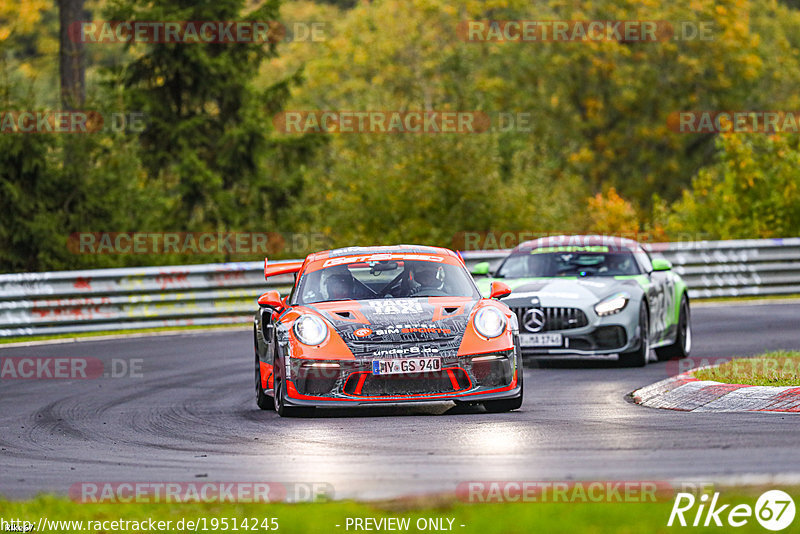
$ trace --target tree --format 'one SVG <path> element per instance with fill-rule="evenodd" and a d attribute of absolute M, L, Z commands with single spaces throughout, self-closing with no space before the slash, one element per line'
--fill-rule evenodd
<path fill-rule="evenodd" d="M 60 39 L 59 56 L 60 90 L 62 108 L 69 110 L 81 109 L 85 101 L 85 60 L 82 41 L 70 37 L 70 29 L 72 25 L 85 19 L 84 0 L 58 0 L 60 28 L 59 33 Z"/>
<path fill-rule="evenodd" d="M 632 236 L 639 232 L 639 221 L 635 210 L 631 203 L 622 198 L 612 186 L 604 195 L 600 193 L 588 199 L 589 214 L 591 221 L 590 231 L 604 235 L 618 235 L 622 234 Z"/>
<path fill-rule="evenodd" d="M 588 231 L 587 198 L 613 187 L 637 213 L 648 215 L 654 194 L 670 202 L 678 199 L 699 169 L 712 163 L 716 148 L 713 135 L 678 134 L 667 128 L 671 113 L 682 110 L 797 109 L 796 85 L 800 78 L 798 14 L 771 1 L 676 2 L 660 4 L 646 1 L 540 2 L 535 5 L 522 1 L 463 2 L 456 6 L 444 0 L 385 0 L 358 4 L 333 23 L 332 38 L 318 47 L 306 66 L 308 83 L 293 93 L 291 108 L 359 110 L 445 109 L 528 114 L 531 118 L 529 129 L 495 130 L 484 139 L 484 151 L 466 150 L 457 156 L 473 159 L 463 165 L 470 180 L 490 181 L 497 188 L 486 205 L 477 207 L 473 220 L 488 220 L 494 228 L 540 231 Z M 457 29 L 465 20 L 673 20 L 676 33 L 708 25 L 713 41 L 673 37 L 655 42 L 616 41 L 538 42 L 467 42 Z M 401 147 L 415 145 L 402 137 L 383 143 L 333 135 L 331 161 L 339 162 L 358 189 L 375 186 L 386 174 L 371 162 L 384 161 L 389 165 L 406 155 Z M 428 135 L 426 140 L 434 160 L 448 160 L 447 145 Z M 422 189 L 445 190 L 453 176 L 445 172 Z M 439 219 L 449 224 L 452 232 L 487 228 L 460 228 L 443 210 Z M 358 156 L 363 145 L 369 145 L 369 159 Z M 324 187 L 309 198 L 325 200 Z M 322 177 L 306 187 L 328 183 Z M 384 239 L 377 230 L 372 238 Z M 408 180 L 422 179 L 408 173 Z M 382 216 L 390 218 L 382 204 Z"/>
<path fill-rule="evenodd" d="M 243 225 L 260 223 L 260 228 L 273 217 L 268 206 L 256 204 L 263 191 L 271 191 L 275 185 L 270 179 L 269 156 L 291 148 L 285 145 L 279 147 L 268 142 L 269 117 L 280 110 L 294 79 L 275 82 L 263 89 L 254 86 L 251 80 L 263 61 L 276 56 L 275 41 L 265 43 L 180 43 L 168 42 L 151 44 L 129 64 L 121 65 L 109 82 L 120 84 L 128 108 L 145 112 L 148 118 L 147 128 L 140 136 L 142 158 L 150 181 L 174 184 L 171 188 L 177 198 L 175 209 L 161 220 L 163 224 L 189 230 L 212 229 L 244 229 Z M 107 13 L 110 20 L 153 21 L 233 21 L 240 20 L 265 21 L 278 19 L 279 0 L 267 0 L 254 11 L 244 14 L 244 0 L 181 0 L 171 3 L 113 0 Z M 288 192 L 278 189 L 276 197 Z"/>
<path fill-rule="evenodd" d="M 768 135 L 761 133 L 748 134 L 734 133 L 721 136 L 717 142 L 719 152 L 716 163 L 701 170 L 688 191 L 669 210 L 665 223 L 667 234 L 672 235 L 698 233 L 709 239 L 766 238 L 800 236 L 800 177 L 797 172 L 800 161 L 800 144 L 796 134 Z"/>
<path fill-rule="evenodd" d="M 40 255 L 45 247 L 55 239 L 58 225 L 50 226 L 42 217 L 52 215 L 55 204 L 51 188 L 54 181 L 51 173 L 50 154 L 53 144 L 53 137 L 21 134 L 12 135 L 2 134 L 0 138 L 0 212 L 2 216 L 0 227 L 0 271 L 36 271 L 41 266 Z"/>

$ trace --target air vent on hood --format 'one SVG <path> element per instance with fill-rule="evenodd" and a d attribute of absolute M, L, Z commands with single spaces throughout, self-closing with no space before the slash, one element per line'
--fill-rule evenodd
<path fill-rule="evenodd" d="M 443 310 L 444 310 L 444 314 L 448 315 L 456 312 L 461 308 L 459 307 L 444 307 Z"/>
<path fill-rule="evenodd" d="M 345 319 L 350 319 L 351 315 L 352 314 L 348 311 L 336 311 L 335 314 Z"/>

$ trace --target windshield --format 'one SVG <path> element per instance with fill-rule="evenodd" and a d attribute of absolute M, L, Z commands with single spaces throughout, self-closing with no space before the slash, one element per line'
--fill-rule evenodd
<path fill-rule="evenodd" d="M 543 249 L 511 254 L 498 270 L 496 276 L 506 278 L 547 277 L 617 276 L 642 274 L 632 253 L 628 251 L 587 251 L 583 250 L 569 251 L 548 252 Z M 609 247 L 595 247 L 602 249 Z"/>
<path fill-rule="evenodd" d="M 345 300 L 366 300 L 371 299 L 428 297 L 435 296 L 480 298 L 473 282 L 463 267 L 446 263 L 440 263 L 429 261 L 399 260 L 359 262 L 332 266 L 314 271 L 302 276 L 297 291 L 297 304 L 307 304 L 330 301 Z"/>

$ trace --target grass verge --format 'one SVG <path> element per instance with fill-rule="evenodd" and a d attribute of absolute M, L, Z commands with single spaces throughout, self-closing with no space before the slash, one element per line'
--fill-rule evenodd
<path fill-rule="evenodd" d="M 786 294 L 784 295 L 753 295 L 741 296 L 719 297 L 697 298 L 693 299 L 693 302 L 704 303 L 732 303 L 754 301 L 776 301 L 776 303 L 780 303 L 780 301 L 791 301 L 800 299 L 800 294 Z"/>
<path fill-rule="evenodd" d="M 382 505 L 338 501 L 325 503 L 285 504 L 184 503 L 180 504 L 118 503 L 82 504 L 60 497 L 43 496 L 27 501 L 0 501 L 0 518 L 30 521 L 36 531 L 41 517 L 50 522 L 42 531 L 59 532 L 126 532 L 245 531 L 266 531 L 264 520 L 271 531 L 276 530 L 270 520 L 274 518 L 278 526 L 277 532 L 307 534 L 364 531 L 348 526 L 348 518 L 409 518 L 409 527 L 398 531 L 415 532 L 442 530 L 466 534 L 507 534 L 536 532 L 559 533 L 600 533 L 631 534 L 673 532 L 677 527 L 666 527 L 674 501 L 673 495 L 659 502 L 591 503 L 586 502 L 474 504 L 442 499 L 419 499 L 398 506 L 398 501 Z M 759 495 L 768 488 L 720 490 L 719 504 L 745 504 L 754 508 Z M 148 525 L 120 525 L 89 523 L 116 520 L 141 522 L 149 520 L 171 522 L 167 529 L 151 530 Z M 736 532 L 765 532 L 754 516 Z M 798 501 L 800 488 L 781 488 Z M 437 520 L 442 529 L 431 529 L 427 519 Z M 697 505 L 685 515 L 691 523 L 697 510 Z M 81 524 L 54 524 L 53 521 L 81 521 Z M 187 528 L 186 521 L 196 522 L 191 528 Z M 417 528 L 418 521 L 429 528 Z M 182 519 L 184 528 L 177 528 Z M 227 518 L 227 529 L 222 523 Z"/>
<path fill-rule="evenodd" d="M 698 380 L 710 380 L 724 383 L 763 386 L 800 386 L 800 352 L 794 351 L 774 351 L 756 357 L 735 359 L 712 368 L 699 370 L 693 373 Z"/>

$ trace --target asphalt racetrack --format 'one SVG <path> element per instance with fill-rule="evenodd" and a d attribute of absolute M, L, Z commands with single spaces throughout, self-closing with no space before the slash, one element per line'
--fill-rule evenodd
<path fill-rule="evenodd" d="M 613 362 L 530 364 L 525 372 L 525 403 L 519 412 L 487 414 L 480 408 L 454 410 L 449 404 L 323 412 L 314 419 L 288 419 L 257 409 L 253 396 L 253 354 L 251 330 L 8 348 L 0 348 L 0 357 L 90 357 L 103 360 L 106 370 L 129 376 L 80 380 L 0 380 L 0 494 L 16 499 L 47 491 L 66 495 L 71 485 L 85 481 L 134 482 L 196 481 L 321 482 L 332 484 L 335 498 L 373 499 L 454 491 L 460 482 L 498 480 L 670 480 L 703 481 L 800 480 L 800 420 L 797 416 L 765 413 L 741 414 L 682 413 L 634 406 L 625 398 L 632 390 L 669 376 L 670 363 L 654 363 L 639 369 L 618 368 Z M 749 356 L 768 349 L 800 349 L 800 303 L 778 303 L 762 305 L 719 304 L 693 308 L 694 357 Z M 133 365 L 133 377 L 123 367 Z"/>

